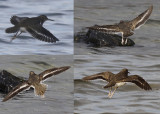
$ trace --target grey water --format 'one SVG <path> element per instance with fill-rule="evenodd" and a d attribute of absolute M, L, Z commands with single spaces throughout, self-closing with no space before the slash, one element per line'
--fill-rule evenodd
<path fill-rule="evenodd" d="M 16 76 L 22 77 L 28 79 L 30 71 L 34 71 L 37 75 L 47 69 L 53 68 L 54 67 L 71 66 L 71 68 L 57 75 L 51 77 L 42 83 L 44 83 L 48 85 L 47 89 L 45 93 L 45 98 L 42 98 L 34 95 L 34 91 L 24 91 L 15 96 L 14 98 L 9 100 L 5 102 L 0 102 L 0 114 L 9 114 L 13 113 L 18 114 L 69 114 L 73 113 L 73 87 L 74 89 L 73 82 L 73 56 L 71 55 L 65 55 L 65 60 L 62 55 L 14 55 L 7 56 L 9 55 L 1 55 L 0 60 L 0 70 L 4 69 Z M 1 93 L 0 94 L 0 100 L 2 101 L 3 97 L 4 99 L 5 94 Z"/>
<path fill-rule="evenodd" d="M 77 55 L 73 58 L 75 58 L 74 67 L 74 81 L 75 85 L 74 92 L 75 92 L 74 97 L 74 106 L 75 104 L 74 113 L 77 114 L 109 114 L 114 113 L 129 114 L 134 113 L 143 114 L 141 113 L 150 114 L 156 114 L 160 113 L 160 69 L 160 62 L 159 60 L 160 56 L 152 55 L 96 55 Z M 83 77 L 106 71 L 110 71 L 114 73 L 118 73 L 122 68 L 128 68 L 128 69 L 130 73 L 129 75 L 135 75 L 135 74 L 139 75 L 149 83 L 152 88 L 152 90 L 150 91 L 146 91 L 140 88 L 133 83 L 128 83 L 125 85 L 118 88 L 114 95 L 111 99 L 107 98 L 108 92 L 109 94 L 109 89 L 104 89 L 103 87 L 108 83 L 99 79 L 100 80 L 88 81 L 83 81 L 81 80 Z"/>
<path fill-rule="evenodd" d="M 52 55 L 73 54 L 73 0 L 1 0 L 0 3 L 0 11 L 1 9 L 0 16 L 0 55 L 29 55 L 47 55 L 45 54 Z M 56 21 L 46 21 L 43 26 L 58 38 L 60 41 L 56 43 L 46 43 L 34 38 L 28 33 L 23 33 L 17 38 L 11 42 L 10 43 L 10 39 L 15 35 L 13 34 L 9 34 L 5 33 L 5 29 L 9 27 L 13 26 L 10 22 L 10 20 L 11 16 L 16 15 L 22 17 L 35 17 L 43 14 L 47 16 L 49 18 L 54 20 Z"/>
<path fill-rule="evenodd" d="M 144 55 L 145 54 L 150 54 L 155 55 L 160 54 L 160 39 L 159 35 L 160 27 L 160 17 L 159 13 L 160 9 L 160 1 L 158 0 L 75 0 L 75 9 L 74 13 L 75 25 L 74 23 L 75 34 L 78 32 L 83 31 L 87 31 L 86 27 L 92 26 L 96 24 L 99 25 L 109 25 L 117 23 L 121 20 L 131 20 L 133 19 L 146 10 L 152 3 L 153 5 L 153 11 L 146 24 L 145 24 L 137 30 L 133 32 L 135 34 L 129 37 L 130 38 L 135 42 L 135 46 L 131 47 L 115 47 L 109 48 L 111 47 L 106 47 L 98 48 L 90 47 L 86 44 L 82 43 L 75 43 L 74 48 L 75 46 L 75 51 L 74 49 L 75 54 L 79 55 L 90 54 L 140 54 Z"/>

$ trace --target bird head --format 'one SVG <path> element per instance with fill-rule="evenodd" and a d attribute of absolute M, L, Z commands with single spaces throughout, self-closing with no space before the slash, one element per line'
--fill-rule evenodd
<path fill-rule="evenodd" d="M 37 75 L 32 71 L 30 71 L 29 75 L 32 76 Z"/>
<path fill-rule="evenodd" d="M 123 71 L 120 71 L 128 75 L 128 73 L 131 73 L 127 71 L 129 70 L 125 68 L 121 70 Z"/>
<path fill-rule="evenodd" d="M 55 21 L 51 19 L 50 19 L 46 16 L 44 15 L 40 15 L 39 18 L 44 21 L 51 20 L 49 21 Z"/>

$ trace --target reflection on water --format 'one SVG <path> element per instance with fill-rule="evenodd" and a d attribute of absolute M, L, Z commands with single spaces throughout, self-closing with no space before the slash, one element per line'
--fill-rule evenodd
<path fill-rule="evenodd" d="M 0 102 L 0 113 L 3 114 L 8 114 L 12 113 L 21 114 L 59 114 L 57 113 L 64 114 L 71 114 L 73 111 L 73 68 L 68 69 L 68 70 L 50 78 L 44 82 L 44 83 L 48 85 L 47 90 L 45 94 L 45 98 L 40 98 L 39 96 L 35 96 L 33 91 L 24 91 L 17 95 L 12 99 L 11 99 L 6 102 Z M 1 54 L 0 59 L 0 70 L 4 69 L 10 72 L 16 76 L 20 76 L 23 77 L 28 78 L 30 70 L 31 71 L 33 71 L 38 74 L 45 70 L 53 67 L 70 66 L 72 67 L 73 61 L 73 56 L 67 55 L 65 56 L 65 60 L 63 56 L 48 56 L 39 56 L 33 55 L 19 56 L 21 55 L 15 56 L 7 56 L 9 55 L 3 56 Z M 0 94 L 1 100 L 3 99 L 4 95 L 5 94 Z"/>
<path fill-rule="evenodd" d="M 95 113 L 93 114 L 112 113 L 134 113 L 132 112 L 139 113 L 159 113 L 160 94 L 159 89 L 160 91 L 160 75 L 159 77 L 160 71 L 160 62 L 159 60 L 160 56 L 138 55 L 106 55 L 108 56 L 100 55 L 87 55 L 79 55 L 75 56 L 75 61 L 74 78 L 75 88 L 74 92 L 75 92 L 74 96 L 75 106 L 74 112 L 76 113 L 83 114 L 88 114 Z M 109 90 L 110 89 L 103 89 L 103 88 L 107 83 L 106 81 L 98 80 L 90 81 L 86 82 L 81 80 L 83 77 L 97 73 L 106 71 L 110 71 L 114 73 L 118 73 L 122 68 L 128 68 L 130 73 L 130 75 L 132 75 L 136 74 L 141 76 L 151 85 L 152 89 L 151 91 L 146 91 L 141 89 L 134 84 L 130 83 L 128 83 L 122 87 L 118 88 L 115 94 L 112 99 L 108 99 L 107 97 Z"/>
<path fill-rule="evenodd" d="M 134 18 L 144 11 L 152 4 L 154 5 L 153 11 L 149 19 L 145 25 L 144 25 L 139 29 L 135 31 L 134 35 L 133 35 L 128 38 L 130 38 L 137 44 L 133 47 L 119 47 L 107 48 L 109 47 L 97 48 L 87 47 L 87 44 L 75 43 L 75 54 L 79 55 L 90 54 L 151 54 L 156 55 L 154 54 L 159 54 L 160 46 L 159 34 L 160 28 L 160 23 L 159 19 L 160 17 L 159 12 L 159 8 L 160 2 L 157 2 L 157 0 L 148 1 L 144 0 L 139 1 L 121 0 L 75 0 L 75 26 L 74 24 L 75 33 L 79 31 L 80 31 L 86 27 L 96 25 L 94 24 L 101 25 L 108 25 L 116 23 L 119 23 L 120 20 L 130 20 Z"/>
<path fill-rule="evenodd" d="M 1 23 L 0 30 L 1 31 L 0 38 L 0 54 L 4 55 L 7 54 L 17 55 L 42 54 L 57 55 L 57 54 L 61 55 L 62 54 L 73 54 L 73 0 L 59 0 L 61 1 L 53 0 L 47 0 L 43 1 L 35 0 L 22 0 L 24 1 L 18 0 L 8 0 L 6 1 L 0 1 L 0 10 L 1 8 L 0 16 L 1 14 L 0 23 Z M 57 37 L 60 41 L 56 43 L 48 43 L 40 41 L 34 38 L 28 33 L 23 33 L 17 38 L 10 43 L 10 39 L 12 38 L 14 34 L 9 34 L 5 33 L 5 29 L 9 27 L 13 26 L 10 22 L 10 17 L 14 15 L 16 15 L 24 17 L 33 17 L 38 16 L 43 14 L 46 15 L 51 19 L 56 20 L 54 21 L 46 21 L 43 26 L 47 29 Z"/>

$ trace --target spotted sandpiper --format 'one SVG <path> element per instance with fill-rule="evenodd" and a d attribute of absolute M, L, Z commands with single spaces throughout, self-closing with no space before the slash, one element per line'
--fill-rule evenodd
<path fill-rule="evenodd" d="M 18 93 L 31 87 L 34 88 L 35 94 L 36 95 L 41 95 L 39 96 L 44 97 L 44 94 L 46 90 L 47 86 L 47 85 L 42 83 L 42 81 L 43 81 L 52 76 L 52 75 L 56 75 L 60 73 L 65 71 L 71 67 L 69 66 L 63 66 L 65 67 L 54 68 L 46 70 L 43 72 L 37 75 L 38 74 L 36 74 L 32 71 L 30 71 L 29 75 L 29 79 L 26 81 L 18 85 L 12 90 L 7 94 L 3 100 L 3 102 L 7 101 L 8 100 L 18 94 Z"/>
<path fill-rule="evenodd" d="M 90 29 L 88 30 L 94 30 L 98 32 L 101 32 L 109 34 L 121 34 L 122 38 L 121 44 L 123 45 L 127 44 L 127 39 L 127 37 L 132 35 L 134 34 L 134 30 L 135 30 L 141 27 L 148 19 L 152 12 L 153 8 L 152 4 L 148 9 L 139 15 L 137 15 L 139 16 L 130 21 L 121 21 L 117 24 L 111 25 L 104 25 L 100 26 L 98 25 L 90 27 L 86 27 Z M 126 39 L 126 40 L 124 40 L 124 36 Z"/>
<path fill-rule="evenodd" d="M 42 41 L 54 43 L 53 42 L 59 41 L 59 39 L 57 38 L 51 33 L 46 29 L 43 27 L 43 23 L 48 20 L 53 21 L 55 20 L 48 19 L 47 16 L 43 15 L 39 15 L 41 16 L 29 18 L 27 17 L 21 17 L 15 16 L 11 17 L 10 22 L 15 26 L 5 29 L 6 33 L 16 33 L 12 39 L 11 38 L 11 42 L 13 40 L 23 32 L 27 32 L 31 34 L 33 37 L 38 39 Z"/>
<path fill-rule="evenodd" d="M 122 69 L 119 73 L 115 74 L 114 74 L 110 72 L 104 72 L 96 74 L 89 76 L 84 77 L 83 80 L 87 80 L 102 79 L 109 82 L 106 86 L 103 87 L 106 88 L 110 88 L 110 90 L 108 96 L 109 98 L 113 98 L 112 97 L 118 87 L 122 86 L 126 84 L 126 82 L 130 82 L 134 83 L 139 87 L 145 90 L 150 90 L 152 89 L 148 83 L 141 77 L 138 75 L 132 75 L 128 76 L 128 69 Z M 113 85 L 115 88 L 113 92 L 112 93 L 112 89 Z"/>

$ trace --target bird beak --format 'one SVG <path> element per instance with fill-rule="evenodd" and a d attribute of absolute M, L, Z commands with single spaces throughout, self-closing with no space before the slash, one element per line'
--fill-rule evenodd
<path fill-rule="evenodd" d="M 46 20 L 53 21 L 55 20 L 49 19 Z"/>

